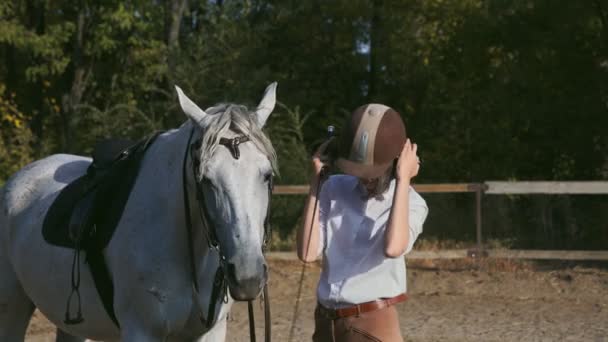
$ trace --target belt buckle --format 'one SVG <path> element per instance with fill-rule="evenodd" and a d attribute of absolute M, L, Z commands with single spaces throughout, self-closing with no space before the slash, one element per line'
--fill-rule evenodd
<path fill-rule="evenodd" d="M 337 312 L 335 310 L 327 308 L 321 305 L 320 306 L 320 311 L 323 317 L 327 319 L 334 320 L 338 318 Z"/>

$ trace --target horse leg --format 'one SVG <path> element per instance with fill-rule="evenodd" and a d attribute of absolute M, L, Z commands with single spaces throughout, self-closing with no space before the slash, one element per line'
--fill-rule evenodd
<path fill-rule="evenodd" d="M 225 318 L 217 321 L 215 325 L 201 338 L 196 341 L 198 342 L 206 342 L 225 341 L 226 337 L 227 319 Z"/>
<path fill-rule="evenodd" d="M 82 338 L 71 335 L 58 328 L 57 329 L 56 338 L 56 342 L 84 342 L 87 340 Z"/>
<path fill-rule="evenodd" d="M 25 334 L 31 317 L 35 309 L 34 305 L 25 293 L 15 274 L 9 262 L 2 245 L 0 245 L 0 341 L 15 342 L 19 341 L 24 341 Z"/>

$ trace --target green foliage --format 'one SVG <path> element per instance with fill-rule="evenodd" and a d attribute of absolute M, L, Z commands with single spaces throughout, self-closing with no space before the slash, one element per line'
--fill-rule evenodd
<path fill-rule="evenodd" d="M 266 128 L 270 138 L 273 143 L 278 149 L 277 154 L 280 165 L 281 175 L 278 184 L 306 184 L 310 171 L 310 159 L 307 151 L 303 134 L 303 130 L 307 121 L 311 117 L 312 112 L 302 115 L 298 105 L 293 110 L 281 103 L 278 103 L 278 108 L 274 111 L 269 120 Z"/>
<path fill-rule="evenodd" d="M 299 107 L 291 109 L 284 105 L 279 103 L 278 107 L 269 118 L 266 129 L 277 151 L 277 155 L 281 174 L 274 183 L 287 185 L 300 184 L 307 184 L 311 170 L 309 153 L 307 152 L 303 134 L 303 128 L 313 113 L 302 115 Z M 273 200 L 271 223 L 274 232 L 272 243 L 272 249 L 293 250 L 294 233 L 300 223 L 299 218 L 303 209 L 304 200 L 303 196 L 276 196 Z"/>
<path fill-rule="evenodd" d="M 32 135 L 27 125 L 27 117 L 17 107 L 14 93 L 7 94 L 5 85 L 0 83 L 0 166 L 0 184 L 3 184 L 8 177 L 32 160 L 32 148 L 31 150 Z"/>
<path fill-rule="evenodd" d="M 306 184 L 310 154 L 324 137 L 327 124 L 340 126 L 344 116 L 363 103 L 376 102 L 387 104 L 403 114 L 409 134 L 417 143 L 424 163 L 418 182 L 466 182 L 496 179 L 531 180 L 607 179 L 608 169 L 608 6 L 599 0 L 561 2 L 558 6 L 553 0 L 467 0 L 205 1 L 189 1 L 184 13 L 170 12 L 182 0 L 93 2 L 0 0 L 0 83 L 7 87 L 3 100 L 11 103 L 2 109 L 25 123 L 19 128 L 10 120 L 2 122 L 3 156 L 0 162 L 4 178 L 24 161 L 56 152 L 88 153 L 97 138 L 115 136 L 138 138 L 153 130 L 171 128 L 186 120 L 177 105 L 173 84 L 178 84 L 202 107 L 229 101 L 255 106 L 267 84 L 278 80 L 278 99 L 282 103 L 266 127 L 278 150 L 282 184 Z M 581 203 L 555 200 L 555 211 L 573 212 L 574 221 L 547 212 L 547 230 L 557 230 L 556 239 L 574 239 L 581 224 L 592 225 L 588 217 L 602 218 L 605 206 L 592 204 L 585 214 Z M 299 197 L 276 199 L 273 221 L 282 238 L 290 237 L 303 203 Z M 433 225 L 463 237 L 452 218 L 471 208 L 449 204 L 434 201 L 433 205 L 441 210 L 441 218 L 432 218 Z M 497 231 L 506 232 L 531 225 L 531 213 L 507 223 L 496 223 Z M 518 198 L 499 204 L 514 211 L 532 207 L 544 210 L 554 202 L 530 204 Z M 169 46 L 168 37 L 171 21 L 181 19 L 177 44 Z"/>
<path fill-rule="evenodd" d="M 37 61 L 28 65 L 25 69 L 25 76 L 30 82 L 45 77 L 63 74 L 70 60 L 66 55 L 64 50 L 65 44 L 69 41 L 70 37 L 74 32 L 74 24 L 70 22 L 65 22 L 49 25 L 45 28 L 46 33 L 42 34 L 38 34 L 27 28 L 20 19 L 25 15 L 19 11 L 19 6 L 11 2 L 3 2 L 0 6 L 0 43 L 13 46 L 20 51 L 27 52 Z"/>

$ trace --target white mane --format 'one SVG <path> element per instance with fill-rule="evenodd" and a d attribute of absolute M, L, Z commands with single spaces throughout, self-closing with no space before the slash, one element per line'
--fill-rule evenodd
<path fill-rule="evenodd" d="M 255 112 L 249 111 L 245 106 L 233 104 L 220 104 L 210 108 L 206 111 L 209 115 L 204 118 L 204 122 L 199 123 L 205 127 L 205 131 L 202 138 L 200 152 L 200 169 L 198 173 L 201 177 L 204 173 L 206 163 L 214 153 L 219 144 L 220 137 L 225 136 L 225 133 L 230 130 L 238 134 L 242 134 L 248 136 L 251 142 L 267 157 L 271 164 L 274 173 L 278 175 L 278 166 L 276 153 L 269 139 L 258 125 Z"/>

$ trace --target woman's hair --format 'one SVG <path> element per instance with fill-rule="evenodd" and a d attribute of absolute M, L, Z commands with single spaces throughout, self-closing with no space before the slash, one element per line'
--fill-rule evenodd
<path fill-rule="evenodd" d="M 389 167 L 386 172 L 379 177 L 375 187 L 367 192 L 366 197 L 367 199 L 375 197 L 381 197 L 389 189 L 391 180 L 394 178 L 393 171 L 393 167 Z"/>

